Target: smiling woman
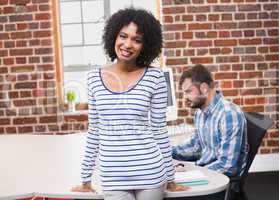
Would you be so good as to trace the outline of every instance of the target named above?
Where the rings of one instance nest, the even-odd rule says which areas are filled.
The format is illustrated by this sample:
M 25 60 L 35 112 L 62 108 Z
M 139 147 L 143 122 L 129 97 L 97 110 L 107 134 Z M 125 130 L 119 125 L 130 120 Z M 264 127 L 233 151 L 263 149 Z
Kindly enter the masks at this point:
M 102 47 L 102 32 L 105 24 L 105 20 L 113 13 L 123 8 L 131 6 L 146 9 L 156 16 L 158 11 L 158 0 L 140 0 L 142 1 L 124 0 L 119 1 L 111 0 L 88 0 L 84 1 L 76 0 L 60 0 L 59 3 L 60 19 L 61 41 L 62 61 L 63 63 L 64 95 L 70 90 L 74 90 L 77 95 L 77 102 L 82 103 L 87 103 L 86 86 L 86 75 L 92 68 L 99 68 L 110 63 L 110 61 L 105 54 Z
M 115 13 L 106 21 L 103 38 L 105 51 L 113 63 L 102 68 L 90 71 L 88 75 L 89 118 L 89 125 L 85 153 L 82 165 L 82 186 L 73 187 L 73 191 L 84 192 L 92 191 L 91 178 L 97 154 L 99 158 L 100 175 L 105 198 L 107 200 L 123 199 L 127 200 L 144 199 L 163 200 L 165 184 L 168 190 L 175 191 L 185 190 L 189 187 L 178 185 L 174 182 L 174 168 L 171 155 L 171 148 L 166 127 L 167 91 L 167 85 L 163 71 L 150 65 L 155 58 L 159 56 L 162 46 L 162 34 L 160 22 L 149 12 L 143 9 L 127 8 Z

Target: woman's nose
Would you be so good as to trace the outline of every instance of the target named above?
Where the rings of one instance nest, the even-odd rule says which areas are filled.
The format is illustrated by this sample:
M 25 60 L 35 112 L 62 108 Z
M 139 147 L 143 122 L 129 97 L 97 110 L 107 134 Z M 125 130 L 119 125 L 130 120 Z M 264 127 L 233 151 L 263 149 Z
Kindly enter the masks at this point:
M 131 48 L 132 45 L 132 41 L 129 39 L 127 39 L 127 41 L 126 39 L 124 44 L 126 48 Z

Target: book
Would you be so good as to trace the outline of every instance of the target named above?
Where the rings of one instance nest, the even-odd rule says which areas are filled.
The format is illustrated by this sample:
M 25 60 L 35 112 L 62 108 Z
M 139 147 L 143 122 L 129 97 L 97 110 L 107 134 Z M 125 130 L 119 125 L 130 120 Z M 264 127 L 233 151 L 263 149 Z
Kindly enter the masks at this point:
M 199 185 L 204 185 L 209 183 L 208 177 L 201 171 L 199 170 L 190 170 L 192 171 L 176 172 L 175 175 L 175 182 L 178 184 L 190 186 Z

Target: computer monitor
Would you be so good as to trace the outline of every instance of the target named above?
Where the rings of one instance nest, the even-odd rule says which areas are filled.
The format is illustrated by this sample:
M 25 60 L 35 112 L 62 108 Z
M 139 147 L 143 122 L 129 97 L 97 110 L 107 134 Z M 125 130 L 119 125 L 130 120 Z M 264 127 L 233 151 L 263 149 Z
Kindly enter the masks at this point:
M 167 107 L 166 120 L 168 121 L 172 121 L 177 119 L 178 111 L 176 102 L 175 91 L 174 83 L 173 78 L 173 73 L 172 68 L 165 68 L 167 67 L 163 68 L 164 75 L 167 83 L 168 97 L 167 103 Z

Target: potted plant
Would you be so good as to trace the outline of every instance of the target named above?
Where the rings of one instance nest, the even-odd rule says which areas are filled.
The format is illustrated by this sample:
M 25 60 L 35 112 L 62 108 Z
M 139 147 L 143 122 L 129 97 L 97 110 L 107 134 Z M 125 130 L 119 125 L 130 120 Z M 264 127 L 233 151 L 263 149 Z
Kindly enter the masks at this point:
M 75 110 L 76 93 L 73 91 L 68 91 L 66 94 L 66 98 L 68 102 L 68 109 L 70 112 L 74 112 Z

